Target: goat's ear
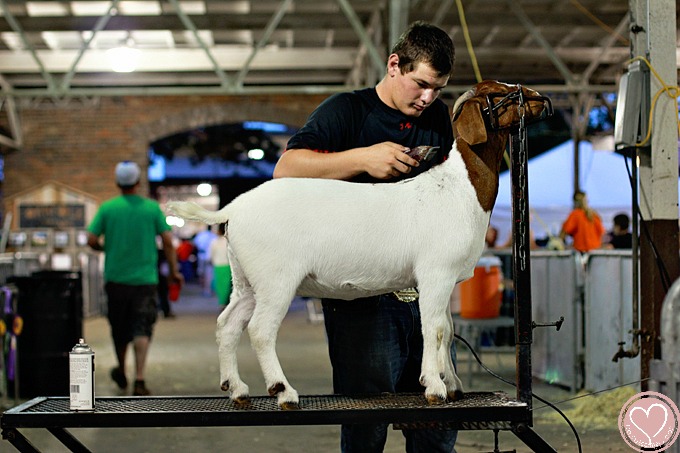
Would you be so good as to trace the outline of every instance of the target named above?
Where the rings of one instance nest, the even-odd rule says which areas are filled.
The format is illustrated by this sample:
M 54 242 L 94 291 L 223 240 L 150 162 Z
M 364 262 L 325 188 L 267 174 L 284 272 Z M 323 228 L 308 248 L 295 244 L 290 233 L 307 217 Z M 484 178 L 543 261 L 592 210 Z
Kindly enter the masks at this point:
M 464 103 L 454 123 L 461 138 L 470 145 L 475 145 L 487 142 L 487 136 L 485 124 L 482 115 L 480 103 L 471 100 Z

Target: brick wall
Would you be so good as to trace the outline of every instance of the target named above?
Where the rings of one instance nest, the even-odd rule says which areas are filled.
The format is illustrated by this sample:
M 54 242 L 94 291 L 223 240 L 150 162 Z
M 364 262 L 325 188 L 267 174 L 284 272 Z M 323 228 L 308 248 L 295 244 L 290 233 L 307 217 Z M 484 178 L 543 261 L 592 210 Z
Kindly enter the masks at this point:
M 5 155 L 5 181 L 3 185 L 3 206 L 6 198 L 30 190 L 48 181 L 53 180 L 84 192 L 102 201 L 119 193 L 113 179 L 113 170 L 116 163 L 126 159 L 145 165 L 149 143 L 162 137 L 200 126 L 255 120 L 285 123 L 294 126 L 300 126 L 311 112 L 325 96 L 264 96 L 229 96 L 104 97 L 87 104 L 73 103 L 61 106 L 51 104 L 21 109 L 20 116 L 24 145 L 22 150 Z M 147 192 L 147 181 L 143 180 L 142 194 Z

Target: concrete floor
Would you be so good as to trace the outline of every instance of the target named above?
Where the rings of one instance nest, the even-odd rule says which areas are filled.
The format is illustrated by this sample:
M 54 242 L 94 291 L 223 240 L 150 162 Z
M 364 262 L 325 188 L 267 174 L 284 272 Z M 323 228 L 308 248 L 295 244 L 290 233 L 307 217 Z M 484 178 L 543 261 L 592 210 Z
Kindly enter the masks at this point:
M 339 426 L 258 426 L 254 427 L 103 429 L 73 429 L 74 435 L 93 451 L 105 453 L 180 452 L 210 452 L 217 451 L 258 453 L 262 452 L 321 453 L 339 451 Z M 148 361 L 147 384 L 154 395 L 220 395 L 217 352 L 214 337 L 215 319 L 219 312 L 215 297 L 203 297 L 198 287 L 188 284 L 179 301 L 172 305 L 178 317 L 171 319 L 159 318 Z M 328 359 L 323 324 L 310 322 L 303 303 L 295 302 L 285 320 L 279 335 L 279 356 L 289 379 L 302 395 L 332 394 L 330 364 Z M 103 317 L 85 320 L 84 336 L 96 353 L 96 396 L 122 395 L 108 375 L 115 363 L 107 322 Z M 611 422 L 593 426 L 577 424 L 584 452 L 630 451 L 618 433 L 616 417 L 612 415 Z M 575 437 L 565 422 L 553 417 L 550 409 L 536 409 L 535 414 L 535 431 L 559 452 L 578 452 Z M 245 334 L 239 352 L 239 365 L 243 379 L 250 385 L 251 393 L 255 395 L 265 394 L 264 381 Z M 460 433 L 456 449 L 458 453 L 494 452 L 494 440 L 492 431 L 465 431 Z M 505 352 L 497 354 L 487 352 L 482 357 L 488 365 L 501 375 L 514 381 L 514 354 Z M 49 452 L 68 451 L 45 430 L 22 430 L 38 449 Z M 481 371 L 474 371 L 472 391 L 501 390 L 514 395 L 514 389 Z M 536 393 L 552 401 L 559 401 L 572 397 L 571 393 L 538 381 L 533 387 Z M 528 448 L 510 432 L 500 432 L 499 451 L 530 452 Z M 403 439 L 399 431 L 390 430 L 385 453 L 404 452 Z M 6 441 L 0 441 L 0 453 L 17 451 Z M 459 359 L 464 360 L 468 355 L 459 343 Z M 613 402 L 621 408 L 625 399 Z M 559 406 L 565 411 L 572 403 Z M 13 401 L 5 401 L 6 407 L 12 406 Z M 132 369 L 131 361 L 128 365 L 128 377 Z M 468 373 L 465 365 L 460 373 Z M 467 375 L 460 377 L 467 383 Z M 534 407 L 543 406 L 537 402 Z

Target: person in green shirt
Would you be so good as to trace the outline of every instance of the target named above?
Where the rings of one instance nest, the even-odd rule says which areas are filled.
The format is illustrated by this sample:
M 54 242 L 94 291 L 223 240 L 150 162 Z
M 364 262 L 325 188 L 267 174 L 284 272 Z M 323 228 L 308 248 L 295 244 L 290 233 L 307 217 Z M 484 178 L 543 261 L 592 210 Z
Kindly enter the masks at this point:
M 178 268 L 176 252 L 172 242 L 172 232 L 158 203 L 137 194 L 141 175 L 140 167 L 135 162 L 125 161 L 116 165 L 115 180 L 122 194 L 102 203 L 88 229 L 88 244 L 91 248 L 105 253 L 104 276 L 108 307 L 108 316 L 118 364 L 111 372 L 111 377 L 122 390 L 126 390 L 128 384 L 125 372 L 125 365 L 128 346 L 132 342 L 135 358 L 135 380 L 133 395 L 142 396 L 151 394 L 145 384 L 144 371 L 154 324 L 157 318 L 157 303 L 156 298 L 158 281 L 156 236 L 160 236 L 169 267 L 169 279 L 182 285 L 184 279 Z

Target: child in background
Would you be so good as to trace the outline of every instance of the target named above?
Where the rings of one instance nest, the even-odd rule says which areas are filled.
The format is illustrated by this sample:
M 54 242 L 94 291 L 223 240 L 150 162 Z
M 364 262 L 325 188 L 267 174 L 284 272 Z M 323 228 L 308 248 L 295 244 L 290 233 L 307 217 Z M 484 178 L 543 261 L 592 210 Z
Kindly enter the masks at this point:
M 213 267 L 213 287 L 217 296 L 219 305 L 223 308 L 228 304 L 231 291 L 231 272 L 227 254 L 227 240 L 225 236 L 225 224 L 220 224 L 218 228 L 218 236 L 210 245 L 208 253 L 208 258 Z

